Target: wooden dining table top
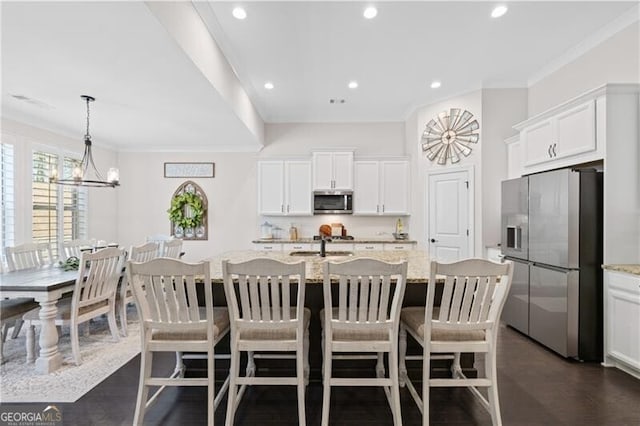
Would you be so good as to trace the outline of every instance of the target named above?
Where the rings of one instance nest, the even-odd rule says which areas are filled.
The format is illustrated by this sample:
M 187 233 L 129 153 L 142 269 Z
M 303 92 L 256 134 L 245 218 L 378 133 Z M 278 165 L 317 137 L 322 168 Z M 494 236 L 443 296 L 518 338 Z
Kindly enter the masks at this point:
M 65 271 L 64 269 L 54 265 L 26 269 L 17 271 L 7 272 L 0 274 L 0 291 L 40 291 L 44 292 L 53 291 L 74 284 L 78 275 L 78 271 Z

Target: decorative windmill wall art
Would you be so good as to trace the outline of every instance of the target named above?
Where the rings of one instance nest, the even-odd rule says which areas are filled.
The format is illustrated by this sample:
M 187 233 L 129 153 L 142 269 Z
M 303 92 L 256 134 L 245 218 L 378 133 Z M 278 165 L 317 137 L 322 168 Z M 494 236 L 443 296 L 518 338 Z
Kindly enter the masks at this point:
M 448 111 L 443 111 L 427 123 L 421 139 L 422 149 L 430 161 L 435 161 L 440 165 L 446 165 L 448 160 L 452 164 L 458 163 L 461 159 L 461 155 L 469 156 L 472 151 L 472 145 L 478 143 L 479 139 L 479 125 L 477 120 L 473 119 L 473 114 L 469 111 L 458 108 L 452 108 Z

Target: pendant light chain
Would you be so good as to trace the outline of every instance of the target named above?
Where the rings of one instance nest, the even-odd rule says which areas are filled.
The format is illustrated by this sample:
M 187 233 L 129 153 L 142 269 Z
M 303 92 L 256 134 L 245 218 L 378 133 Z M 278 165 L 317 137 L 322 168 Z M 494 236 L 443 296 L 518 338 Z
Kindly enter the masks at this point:
M 86 129 L 85 140 L 91 140 L 91 137 L 89 132 L 90 118 L 90 100 L 93 98 L 87 97 L 86 98 L 86 106 L 87 110 L 86 125 Z

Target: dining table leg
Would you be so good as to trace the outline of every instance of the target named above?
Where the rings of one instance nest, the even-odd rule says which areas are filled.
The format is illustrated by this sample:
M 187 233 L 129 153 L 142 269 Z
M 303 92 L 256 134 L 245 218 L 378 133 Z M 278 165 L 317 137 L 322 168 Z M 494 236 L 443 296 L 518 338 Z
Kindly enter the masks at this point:
M 58 369 L 62 364 L 62 357 L 58 350 L 58 334 L 55 323 L 55 319 L 57 314 L 57 299 L 52 299 L 40 300 L 36 299 L 40 305 L 39 318 L 41 322 L 41 328 L 39 338 L 40 353 L 35 363 L 36 372 L 44 374 L 50 373 Z

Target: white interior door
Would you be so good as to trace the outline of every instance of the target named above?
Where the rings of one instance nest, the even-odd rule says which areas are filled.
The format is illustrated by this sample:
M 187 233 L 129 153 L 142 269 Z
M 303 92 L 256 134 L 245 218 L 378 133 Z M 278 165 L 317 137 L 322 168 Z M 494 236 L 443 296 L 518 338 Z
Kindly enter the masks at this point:
M 428 238 L 430 255 L 432 259 L 445 262 L 452 262 L 469 257 L 470 251 L 470 228 L 471 220 L 469 213 L 469 171 L 464 171 L 430 174 L 428 178 L 428 192 L 429 231 Z

